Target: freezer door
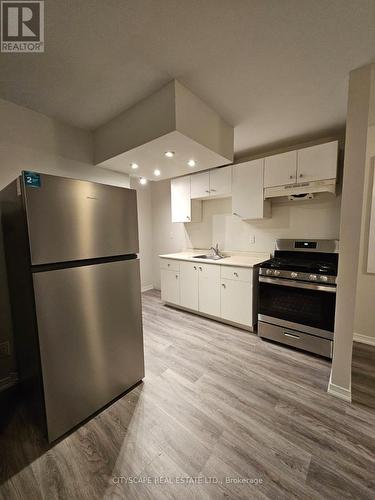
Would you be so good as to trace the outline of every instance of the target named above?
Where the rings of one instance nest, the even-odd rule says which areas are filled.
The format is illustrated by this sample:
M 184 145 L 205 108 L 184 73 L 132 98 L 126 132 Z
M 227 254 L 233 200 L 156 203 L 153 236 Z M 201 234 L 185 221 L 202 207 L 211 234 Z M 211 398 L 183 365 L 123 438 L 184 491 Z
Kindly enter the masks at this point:
M 32 265 L 43 264 L 138 253 L 138 235 L 136 191 L 124 188 L 36 173 L 38 182 L 32 184 L 27 182 L 27 174 L 23 173 L 23 188 L 27 217 Z
M 42 373 L 45 401 L 48 435 L 49 441 L 53 441 L 84 420 L 144 377 L 144 364 L 139 265 L 139 259 L 133 259 L 86 266 L 33 273 Z

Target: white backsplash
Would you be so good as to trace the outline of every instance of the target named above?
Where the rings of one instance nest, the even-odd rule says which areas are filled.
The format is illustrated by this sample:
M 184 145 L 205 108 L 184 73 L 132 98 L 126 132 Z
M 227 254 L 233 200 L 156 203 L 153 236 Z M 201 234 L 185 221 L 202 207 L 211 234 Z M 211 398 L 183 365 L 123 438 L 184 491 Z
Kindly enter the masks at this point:
M 231 198 L 203 201 L 203 218 L 201 223 L 185 224 L 187 247 L 207 248 L 214 244 L 219 243 L 219 247 L 224 250 L 240 251 L 273 252 L 276 238 L 330 238 L 339 239 L 340 198 L 327 194 L 322 194 L 312 200 L 292 202 L 273 202 L 271 219 L 245 222 L 236 217 L 231 215 Z

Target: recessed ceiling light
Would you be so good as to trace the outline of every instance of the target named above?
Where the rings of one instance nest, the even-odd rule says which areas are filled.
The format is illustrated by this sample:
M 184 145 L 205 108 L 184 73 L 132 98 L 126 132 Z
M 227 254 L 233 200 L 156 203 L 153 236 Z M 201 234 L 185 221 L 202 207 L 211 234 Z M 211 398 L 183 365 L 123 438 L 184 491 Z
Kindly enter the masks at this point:
M 166 157 L 171 158 L 173 157 L 175 153 L 172 151 L 166 151 L 165 154 Z
M 187 162 L 187 163 L 189 167 L 194 167 L 196 164 L 195 160 L 191 159 Z
M 130 166 L 131 164 L 131 168 L 135 170 L 135 169 L 139 169 L 137 168 L 139 167 L 137 163 L 131 163 Z
M 159 169 L 155 169 L 154 171 L 154 175 L 156 176 L 160 176 L 161 175 L 161 171 Z
M 143 178 L 140 178 L 139 182 L 141 182 L 139 183 L 143 185 L 147 184 L 147 179 L 142 177 Z

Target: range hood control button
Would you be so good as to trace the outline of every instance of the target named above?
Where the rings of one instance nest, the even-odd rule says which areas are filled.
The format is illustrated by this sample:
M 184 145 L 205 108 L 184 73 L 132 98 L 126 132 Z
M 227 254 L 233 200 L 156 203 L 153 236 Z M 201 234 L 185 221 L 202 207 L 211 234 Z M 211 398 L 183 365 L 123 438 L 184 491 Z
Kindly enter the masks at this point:
M 298 277 L 298 273 L 294 272 L 291 272 L 291 278 L 297 278 Z

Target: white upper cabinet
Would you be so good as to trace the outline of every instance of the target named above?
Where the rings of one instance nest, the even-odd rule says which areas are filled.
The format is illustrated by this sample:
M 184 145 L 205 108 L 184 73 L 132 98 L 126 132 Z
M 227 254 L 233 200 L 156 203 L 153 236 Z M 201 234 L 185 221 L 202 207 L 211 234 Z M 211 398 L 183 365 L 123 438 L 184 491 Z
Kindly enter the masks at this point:
M 191 199 L 198 199 L 210 196 L 210 177 L 209 172 L 204 172 L 202 173 L 198 173 L 190 176 L 191 180 Z
M 331 179 L 335 179 L 337 175 L 338 147 L 338 141 L 335 141 L 318 145 L 299 150 L 298 149 L 297 162 L 297 182 L 307 182 Z
M 201 202 L 196 201 L 191 201 L 191 180 L 190 176 L 173 179 L 171 181 L 171 212 L 172 222 L 197 222 L 201 220 Z
M 222 168 L 214 169 L 204 172 L 191 175 L 191 199 L 205 199 L 231 196 L 232 188 L 232 166 L 228 166 Z
M 264 159 L 260 159 L 242 163 L 234 166 L 233 171 L 232 196 L 232 214 L 243 219 L 261 219 L 270 216 L 270 202 L 264 200 Z
M 172 222 L 191 222 L 191 211 L 190 188 L 190 177 L 182 177 L 171 180 L 171 204 Z
M 279 154 L 265 158 L 264 188 L 278 186 L 295 183 L 297 174 L 297 151 L 293 151 Z
M 215 169 L 210 171 L 209 182 L 210 197 L 220 197 L 231 196 L 232 190 L 232 166 L 222 167 L 224 168 Z

